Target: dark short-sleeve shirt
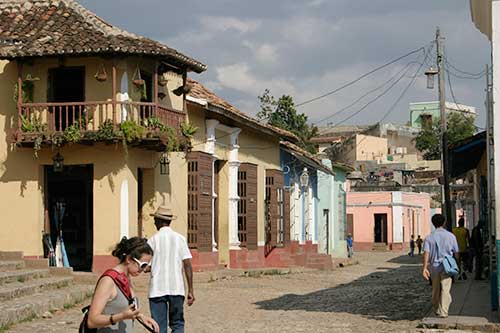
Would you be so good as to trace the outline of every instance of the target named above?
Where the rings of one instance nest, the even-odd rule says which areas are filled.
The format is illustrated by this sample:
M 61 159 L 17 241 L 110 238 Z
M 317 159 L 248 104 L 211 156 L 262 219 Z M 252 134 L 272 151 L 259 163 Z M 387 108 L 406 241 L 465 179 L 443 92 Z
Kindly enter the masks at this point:
M 457 241 L 454 234 L 442 228 L 437 228 L 434 232 L 427 236 L 424 242 L 424 252 L 429 252 L 429 270 L 431 274 L 438 273 L 443 271 L 443 259 L 445 255 L 452 255 L 455 253 L 459 252 Z M 436 242 L 439 242 L 440 249 L 440 253 L 438 253 Z

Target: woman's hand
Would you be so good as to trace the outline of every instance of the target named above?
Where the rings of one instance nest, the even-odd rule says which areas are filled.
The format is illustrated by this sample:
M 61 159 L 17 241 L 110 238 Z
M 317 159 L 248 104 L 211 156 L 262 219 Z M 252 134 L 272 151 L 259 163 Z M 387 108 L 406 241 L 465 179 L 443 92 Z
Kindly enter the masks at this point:
M 140 310 L 135 307 L 135 304 L 130 304 L 127 310 L 123 311 L 120 313 L 124 320 L 127 319 L 134 319 L 139 315 L 140 311 Z
M 152 328 L 155 332 L 159 332 L 160 329 L 158 323 L 152 318 L 143 314 L 140 314 L 139 316 L 142 321 L 148 326 Z

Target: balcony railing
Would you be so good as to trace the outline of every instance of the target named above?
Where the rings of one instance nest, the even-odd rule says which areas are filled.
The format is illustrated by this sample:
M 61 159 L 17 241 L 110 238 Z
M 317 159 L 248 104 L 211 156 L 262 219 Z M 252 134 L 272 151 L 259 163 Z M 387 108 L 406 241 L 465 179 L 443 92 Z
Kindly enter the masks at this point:
M 181 111 L 166 108 L 162 106 L 157 106 L 153 103 L 141 102 L 117 102 L 114 104 L 111 102 L 68 102 L 66 103 L 24 103 L 20 105 L 19 129 L 22 133 L 22 118 L 29 122 L 35 121 L 46 125 L 48 132 L 53 133 L 62 132 L 71 125 L 76 124 L 82 132 L 93 131 L 97 131 L 102 124 L 109 120 L 118 127 L 121 122 L 128 121 L 133 121 L 142 126 L 144 120 L 148 118 L 157 118 L 161 123 L 174 129 L 180 134 L 180 124 L 185 121 L 185 113 Z

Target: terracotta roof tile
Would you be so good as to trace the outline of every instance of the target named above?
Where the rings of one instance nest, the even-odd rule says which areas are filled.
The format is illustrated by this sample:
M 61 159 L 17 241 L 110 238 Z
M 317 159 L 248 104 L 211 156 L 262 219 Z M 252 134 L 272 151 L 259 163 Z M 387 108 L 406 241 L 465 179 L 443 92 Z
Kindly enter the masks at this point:
M 24 57 L 36 57 L 67 54 L 72 55 L 110 54 L 145 55 L 164 58 L 171 64 L 182 66 L 199 73 L 206 69 L 205 65 L 165 45 L 150 39 L 133 34 L 113 26 L 83 7 L 73 0 L 0 0 L 0 58 L 9 59 Z
M 192 87 L 188 95 L 197 99 L 206 100 L 211 105 L 224 110 L 233 118 L 239 118 L 239 122 L 243 123 L 248 122 L 261 128 L 269 130 L 281 137 L 297 142 L 298 138 L 293 133 L 262 122 L 237 109 L 237 108 L 215 94 L 200 83 L 188 77 L 188 82 Z

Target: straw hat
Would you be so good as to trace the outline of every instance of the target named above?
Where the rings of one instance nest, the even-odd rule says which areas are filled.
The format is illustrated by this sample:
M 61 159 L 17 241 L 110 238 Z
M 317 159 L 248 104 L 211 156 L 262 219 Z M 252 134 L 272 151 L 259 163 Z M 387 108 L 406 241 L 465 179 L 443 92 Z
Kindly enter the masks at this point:
M 155 213 L 149 214 L 152 216 L 159 219 L 167 220 L 169 221 L 174 220 L 178 217 L 175 215 L 173 215 L 172 210 L 168 207 L 163 205 L 159 207 L 158 208 Z

